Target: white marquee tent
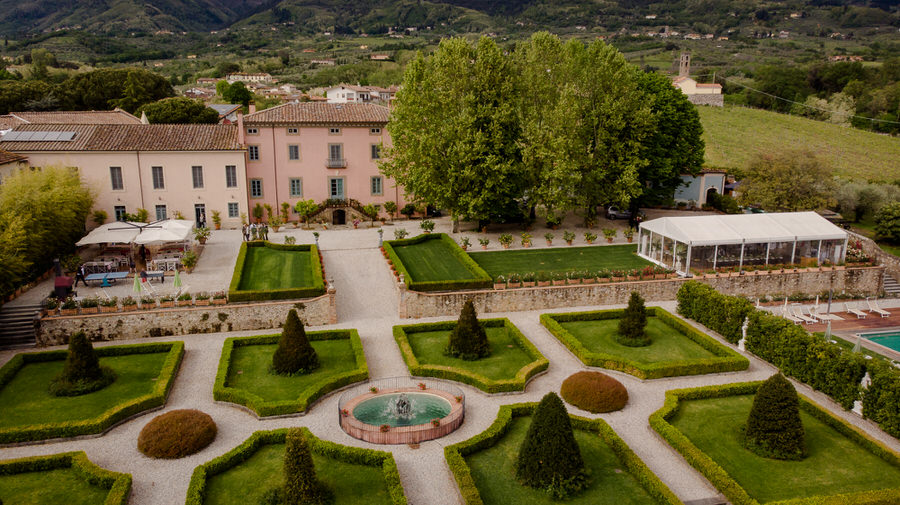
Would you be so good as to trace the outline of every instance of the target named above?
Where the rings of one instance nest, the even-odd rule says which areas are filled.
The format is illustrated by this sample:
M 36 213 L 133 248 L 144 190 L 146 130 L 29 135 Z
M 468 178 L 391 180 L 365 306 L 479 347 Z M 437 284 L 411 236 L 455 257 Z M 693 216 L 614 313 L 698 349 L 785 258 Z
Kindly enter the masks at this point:
M 682 274 L 695 273 L 724 268 L 742 268 L 747 265 L 837 263 L 845 261 L 848 233 L 814 212 L 795 212 L 789 213 L 718 215 L 664 217 L 641 223 L 638 234 L 639 240 L 638 255 L 667 268 L 672 268 Z

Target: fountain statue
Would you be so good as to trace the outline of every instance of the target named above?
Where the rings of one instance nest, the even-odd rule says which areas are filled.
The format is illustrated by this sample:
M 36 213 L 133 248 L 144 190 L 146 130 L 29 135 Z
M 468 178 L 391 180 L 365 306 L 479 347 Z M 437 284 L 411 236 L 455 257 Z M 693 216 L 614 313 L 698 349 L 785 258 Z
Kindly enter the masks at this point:
M 746 351 L 747 332 L 749 325 L 749 317 L 745 317 L 745 320 L 741 328 L 742 337 L 738 343 L 738 349 L 741 351 Z
M 394 412 L 398 417 L 407 418 L 411 416 L 412 410 L 412 404 L 408 397 L 405 393 L 401 393 L 397 398 L 394 404 Z

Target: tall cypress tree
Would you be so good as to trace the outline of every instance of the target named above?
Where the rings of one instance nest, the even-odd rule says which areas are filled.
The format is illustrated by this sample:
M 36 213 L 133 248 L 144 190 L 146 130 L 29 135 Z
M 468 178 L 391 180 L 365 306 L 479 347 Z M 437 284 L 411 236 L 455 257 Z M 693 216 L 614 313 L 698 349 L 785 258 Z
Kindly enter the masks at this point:
M 277 348 L 273 355 L 272 367 L 275 373 L 282 374 L 308 373 L 318 368 L 319 364 L 317 354 L 307 338 L 302 324 L 295 309 L 291 309 L 288 314 Z
M 757 390 L 746 426 L 744 435 L 747 448 L 762 456 L 777 459 L 799 460 L 806 456 L 805 435 L 800 416 L 798 396 L 793 385 L 779 372 L 766 380 Z
M 647 317 L 643 299 L 638 292 L 632 292 L 627 307 L 624 311 L 623 315 L 619 322 L 617 340 L 620 344 L 632 347 L 636 347 L 649 345 L 651 342 L 650 338 L 646 335 L 645 329 L 647 322 Z
M 77 396 L 101 389 L 115 380 L 115 373 L 107 367 L 102 367 L 90 340 L 83 331 L 79 331 L 70 336 L 68 352 L 62 372 L 50 382 L 50 393 L 59 396 Z
M 574 495 L 586 487 L 588 481 L 580 449 L 575 439 L 569 416 L 561 399 L 551 391 L 544 396 L 534 412 L 531 424 L 520 448 L 516 466 L 516 479 L 526 486 L 548 490 L 556 499 Z
M 446 349 L 446 354 L 466 360 L 476 360 L 490 355 L 491 351 L 485 330 L 478 321 L 477 316 L 472 299 L 468 299 L 465 303 L 457 323 L 450 335 L 448 345 Z
M 290 429 L 287 434 L 284 461 L 284 473 L 285 483 L 283 501 L 284 505 L 318 505 L 330 503 L 333 497 L 328 489 L 317 479 L 316 472 L 310 449 L 303 429 Z

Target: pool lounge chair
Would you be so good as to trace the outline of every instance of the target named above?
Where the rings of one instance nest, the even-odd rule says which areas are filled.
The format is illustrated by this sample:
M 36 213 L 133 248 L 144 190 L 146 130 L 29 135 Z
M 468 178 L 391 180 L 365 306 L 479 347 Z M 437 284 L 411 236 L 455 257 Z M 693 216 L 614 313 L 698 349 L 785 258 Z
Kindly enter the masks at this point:
M 822 313 L 819 311 L 819 307 L 820 306 L 816 305 L 810 308 L 810 312 L 816 317 L 820 320 L 824 321 L 825 320 L 843 320 L 843 318 L 835 314 L 827 313 Z
M 809 318 L 816 322 L 820 322 L 825 319 L 819 317 L 816 313 L 813 312 L 812 306 L 806 307 L 806 311 L 804 313 L 804 306 L 800 305 L 798 309 L 799 313 L 804 316 Z
M 792 313 L 795 317 L 808 324 L 813 323 L 819 322 L 815 319 L 807 316 L 803 314 L 801 306 L 798 304 L 792 304 Z
M 869 309 L 869 312 L 873 312 L 879 314 L 883 318 L 889 317 L 890 313 L 878 307 L 877 302 L 872 301 L 868 298 L 866 298 L 866 302 Z
M 781 316 L 786 319 L 794 323 L 795 324 L 800 324 L 804 321 L 800 319 L 791 314 L 787 308 L 782 306 L 781 313 L 782 311 Z
M 846 302 L 844 302 L 845 311 L 851 314 L 856 315 L 857 319 L 862 319 L 867 317 L 867 314 L 865 312 L 855 309 L 850 308 L 849 304 Z

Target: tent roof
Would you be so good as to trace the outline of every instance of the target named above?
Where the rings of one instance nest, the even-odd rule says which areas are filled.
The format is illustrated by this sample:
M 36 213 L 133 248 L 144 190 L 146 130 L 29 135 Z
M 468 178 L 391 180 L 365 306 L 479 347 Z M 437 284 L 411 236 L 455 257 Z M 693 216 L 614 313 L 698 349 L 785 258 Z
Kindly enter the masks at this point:
M 680 242 L 696 246 L 722 244 L 759 243 L 787 241 L 834 240 L 842 240 L 848 237 L 846 232 L 814 212 L 794 212 L 790 213 L 774 213 L 664 217 L 641 223 L 641 228 L 673 239 Z
M 127 243 L 146 244 L 183 241 L 187 239 L 194 225 L 194 221 L 184 220 L 169 219 L 150 223 L 130 222 L 121 222 L 117 221 L 105 224 L 95 229 L 75 244 L 80 246 L 103 243 Z
M 81 246 L 92 244 L 107 243 L 131 243 L 141 230 L 141 227 L 147 223 L 124 222 L 114 221 L 116 222 L 107 223 L 94 229 L 75 244 Z

